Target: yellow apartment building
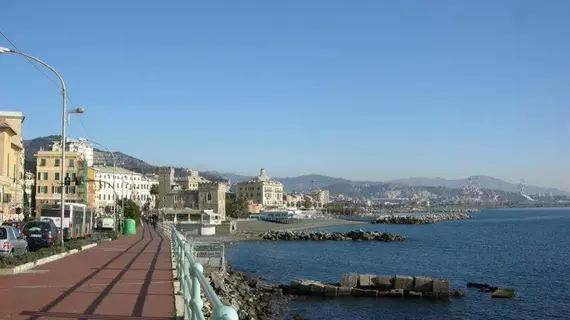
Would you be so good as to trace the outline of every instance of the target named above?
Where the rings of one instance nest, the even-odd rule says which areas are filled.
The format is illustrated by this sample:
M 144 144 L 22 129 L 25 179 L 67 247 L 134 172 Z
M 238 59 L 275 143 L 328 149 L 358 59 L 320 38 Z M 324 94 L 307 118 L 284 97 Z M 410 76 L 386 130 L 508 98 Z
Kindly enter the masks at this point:
M 0 221 L 11 219 L 19 219 L 21 215 L 23 196 L 23 188 L 24 170 L 22 161 L 24 152 L 21 134 L 22 124 L 24 120 L 24 116 L 21 112 L 11 111 L 0 111 L 0 199 L 1 203 L 0 212 Z
M 283 207 L 284 204 L 283 199 L 283 185 L 280 181 L 271 180 L 266 173 L 265 169 L 262 168 L 259 175 L 253 179 L 237 183 L 236 190 L 236 196 L 244 198 L 250 203 L 250 212 L 254 212 L 260 209 Z
M 36 215 L 41 212 L 41 207 L 46 204 L 57 204 L 60 200 L 62 189 L 62 184 L 60 175 L 61 165 L 61 143 L 55 142 L 50 150 L 40 150 L 35 154 L 36 162 L 36 182 L 35 186 L 36 192 Z M 66 152 L 66 177 L 70 177 L 70 185 L 65 187 L 65 202 L 78 203 L 85 203 L 84 197 L 85 193 L 83 184 L 77 185 L 74 178 L 81 177 L 84 171 L 84 162 L 81 154 L 77 152 Z

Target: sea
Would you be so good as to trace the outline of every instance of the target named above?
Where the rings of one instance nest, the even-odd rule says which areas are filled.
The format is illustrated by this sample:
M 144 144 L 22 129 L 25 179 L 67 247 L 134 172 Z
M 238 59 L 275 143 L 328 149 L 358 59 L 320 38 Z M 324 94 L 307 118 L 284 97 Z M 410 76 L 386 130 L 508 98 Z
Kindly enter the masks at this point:
M 288 283 L 295 278 L 338 282 L 342 273 L 353 272 L 386 275 L 423 275 L 450 279 L 452 288 L 464 288 L 465 297 L 440 300 L 377 298 L 328 299 L 322 298 L 294 299 L 290 304 L 290 309 L 308 320 L 361 319 L 509 319 L 515 320 L 548 319 L 570 319 L 570 208 L 535 208 L 530 209 L 490 209 L 474 213 L 472 220 L 449 221 L 430 225 L 354 225 L 319 229 L 325 231 L 347 231 L 358 229 L 404 234 L 409 239 L 404 242 L 269 242 L 239 242 L 226 247 L 228 262 L 237 269 L 276 283 Z M 493 299 L 489 293 L 466 287 L 467 282 L 481 282 L 515 289 L 515 299 Z

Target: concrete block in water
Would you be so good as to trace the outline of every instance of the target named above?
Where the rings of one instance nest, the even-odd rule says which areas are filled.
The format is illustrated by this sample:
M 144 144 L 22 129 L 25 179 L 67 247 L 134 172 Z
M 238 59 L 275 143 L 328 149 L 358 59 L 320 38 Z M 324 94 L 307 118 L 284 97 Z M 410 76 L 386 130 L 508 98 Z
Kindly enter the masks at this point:
M 312 296 L 322 296 L 324 292 L 324 289 L 325 285 L 321 283 L 317 282 L 313 282 L 315 283 L 310 284 L 309 289 L 309 294 Z
M 386 276 L 377 276 L 372 279 L 375 288 L 380 291 L 388 291 L 392 289 L 392 278 L 394 277 Z
M 408 294 L 411 297 L 422 297 L 422 292 L 413 291 L 409 291 Z
M 416 276 L 414 279 L 414 284 L 413 291 L 422 292 L 433 292 L 433 279 L 429 277 L 420 276 Z
M 423 295 L 423 297 L 430 298 L 437 298 L 438 296 L 438 294 L 433 292 L 424 292 Z
M 343 287 L 357 287 L 359 275 L 356 273 L 349 273 L 347 274 L 343 274 L 341 277 L 340 282 L 340 286 Z
M 352 287 L 338 287 L 338 296 L 351 296 L 352 294 Z
M 305 280 L 301 280 L 301 281 L 298 286 L 297 293 L 301 295 L 309 295 L 310 293 L 310 288 L 313 283 L 313 281 Z
M 358 287 L 361 288 L 373 288 L 374 286 L 374 284 L 372 280 L 374 277 L 374 275 L 366 274 L 360 274 L 358 278 Z
M 499 288 L 493 292 L 492 297 L 495 298 L 510 298 L 514 297 L 514 290 L 509 288 Z
M 392 284 L 394 289 L 411 290 L 413 289 L 414 279 L 413 277 L 409 276 L 396 275 L 393 279 Z
M 356 288 L 352 288 L 351 293 L 352 296 L 361 297 L 365 296 L 365 291 L 367 290 Z
M 390 296 L 395 297 L 403 297 L 404 295 L 404 290 L 402 289 L 394 289 L 390 290 Z
M 373 298 L 377 297 L 378 291 L 376 290 L 371 290 L 367 289 L 369 290 L 364 290 L 363 297 L 375 297 Z
M 390 295 L 390 291 L 378 291 L 377 294 L 378 297 L 386 297 Z
M 336 297 L 338 294 L 338 290 L 339 288 L 335 286 L 327 285 L 324 288 L 324 296 L 327 297 Z
M 434 279 L 433 282 L 433 290 L 432 292 L 436 293 L 441 296 L 449 295 L 450 293 L 450 284 L 449 280 L 445 279 Z

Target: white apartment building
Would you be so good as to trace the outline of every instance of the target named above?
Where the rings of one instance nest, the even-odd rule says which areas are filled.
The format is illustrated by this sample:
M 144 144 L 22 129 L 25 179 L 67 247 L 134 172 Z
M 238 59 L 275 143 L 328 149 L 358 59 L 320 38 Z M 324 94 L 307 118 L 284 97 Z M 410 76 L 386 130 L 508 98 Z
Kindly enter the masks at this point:
M 148 204 L 150 208 L 154 208 L 155 200 L 155 196 L 150 194 L 151 186 L 158 185 L 158 180 L 156 176 L 137 173 L 123 168 L 117 167 L 115 171 L 112 166 L 95 166 L 93 169 L 95 173 L 95 180 L 100 182 L 96 184 L 97 195 L 95 201 L 98 208 L 105 210 L 109 212 L 114 205 L 116 199 L 128 198 L 134 201 L 140 206 Z
M 76 152 L 83 155 L 83 159 L 87 162 L 87 166 L 89 167 L 93 166 L 94 158 L 94 149 L 91 145 L 84 141 L 80 139 L 76 139 L 68 138 L 66 142 L 67 151 L 72 152 Z

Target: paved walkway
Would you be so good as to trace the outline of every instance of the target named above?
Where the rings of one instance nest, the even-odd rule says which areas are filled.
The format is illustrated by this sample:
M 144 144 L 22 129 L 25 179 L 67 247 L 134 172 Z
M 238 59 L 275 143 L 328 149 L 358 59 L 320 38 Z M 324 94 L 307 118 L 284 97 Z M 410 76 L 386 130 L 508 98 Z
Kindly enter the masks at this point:
M 137 236 L 122 236 L 119 240 L 108 242 L 87 250 L 36 268 L 22 274 L 7 276 L 0 276 L 0 319 L 123 319 L 165 320 L 174 318 L 174 300 L 172 285 L 172 271 L 169 239 L 149 228 L 139 229 Z

